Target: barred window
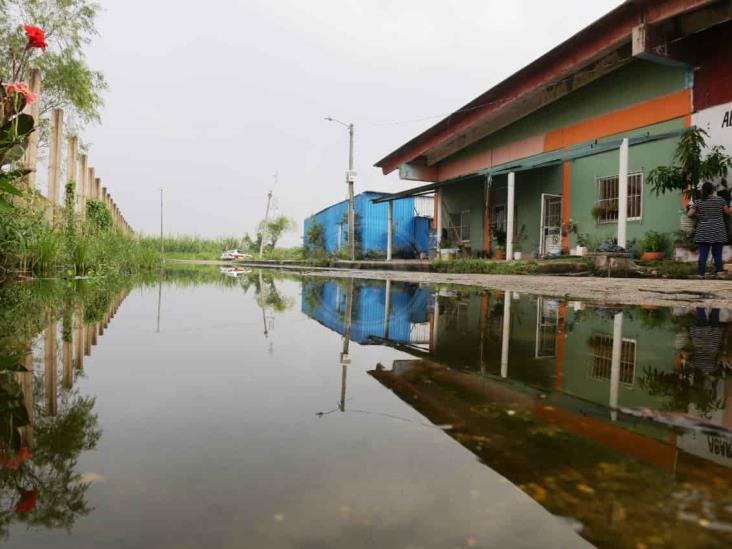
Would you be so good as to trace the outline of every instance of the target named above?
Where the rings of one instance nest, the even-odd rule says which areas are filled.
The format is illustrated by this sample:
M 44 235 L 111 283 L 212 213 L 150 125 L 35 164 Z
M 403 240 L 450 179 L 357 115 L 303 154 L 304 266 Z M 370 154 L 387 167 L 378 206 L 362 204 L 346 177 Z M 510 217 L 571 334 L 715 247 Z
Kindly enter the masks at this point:
M 619 176 L 612 176 L 597 179 L 598 193 L 598 199 L 596 205 L 598 212 L 597 219 L 598 223 L 616 223 L 618 219 L 619 181 Z M 627 216 L 628 220 L 638 220 L 642 218 L 643 174 L 640 172 L 629 174 L 628 181 L 628 201 Z
M 501 232 L 506 232 L 506 206 L 502 204 L 503 205 L 496 205 L 493 209 L 493 230 Z
M 470 240 L 470 210 L 464 210 L 458 213 L 450 214 L 450 220 L 452 236 L 453 239 L 459 241 L 466 241 Z
M 592 351 L 593 360 L 592 364 L 591 377 L 595 379 L 610 379 L 612 366 L 612 357 L 613 337 L 609 335 L 594 333 L 590 339 L 590 344 Z M 620 382 L 626 384 L 633 384 L 636 358 L 636 341 L 631 339 L 623 339 L 621 350 L 620 373 Z

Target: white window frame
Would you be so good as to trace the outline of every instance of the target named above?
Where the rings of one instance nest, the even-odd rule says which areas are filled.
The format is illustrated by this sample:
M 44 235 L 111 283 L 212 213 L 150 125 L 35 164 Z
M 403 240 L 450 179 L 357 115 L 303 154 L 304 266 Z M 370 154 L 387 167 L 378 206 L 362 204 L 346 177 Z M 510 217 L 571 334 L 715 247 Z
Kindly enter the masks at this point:
M 471 209 L 464 209 L 454 214 L 450 214 L 450 227 L 457 234 L 459 242 L 469 242 L 471 237 Z M 460 225 L 454 225 L 453 220 L 453 216 L 459 216 L 460 221 Z M 467 238 L 465 238 L 464 229 L 467 229 Z
M 593 348 L 591 353 L 592 359 L 589 375 L 590 378 L 597 381 L 606 381 L 610 379 L 611 358 L 613 342 L 613 335 L 599 332 L 593 332 L 591 338 L 599 338 L 607 345 L 603 346 L 610 352 L 599 353 Z M 622 351 L 621 354 L 621 376 L 620 383 L 629 386 L 633 386 L 635 382 L 635 375 L 637 367 L 637 340 L 632 338 L 622 338 L 622 344 L 632 344 L 633 353 L 631 363 L 622 359 Z M 632 377 L 629 379 L 622 379 L 622 371 L 623 365 L 632 365 Z M 595 375 L 595 369 L 598 363 L 597 361 L 601 361 L 609 366 L 602 365 L 603 375 Z M 604 375 L 605 368 L 608 372 L 608 376 Z
M 628 215 L 627 220 L 630 221 L 642 221 L 644 208 L 644 192 L 645 180 L 644 173 L 640 171 L 628 173 L 629 183 L 635 177 L 640 177 L 640 191 L 639 195 L 640 201 L 639 211 L 640 215 L 636 216 L 632 216 Z M 605 201 L 619 200 L 619 197 L 601 199 L 601 187 L 604 182 L 615 179 L 619 180 L 619 175 L 613 175 L 611 176 L 600 176 L 596 177 L 595 188 L 596 197 L 595 204 L 598 205 L 602 202 Z M 615 219 L 601 219 L 597 220 L 597 223 L 603 225 L 617 223 L 617 218 Z M 631 207 L 630 194 L 629 196 L 628 207 Z

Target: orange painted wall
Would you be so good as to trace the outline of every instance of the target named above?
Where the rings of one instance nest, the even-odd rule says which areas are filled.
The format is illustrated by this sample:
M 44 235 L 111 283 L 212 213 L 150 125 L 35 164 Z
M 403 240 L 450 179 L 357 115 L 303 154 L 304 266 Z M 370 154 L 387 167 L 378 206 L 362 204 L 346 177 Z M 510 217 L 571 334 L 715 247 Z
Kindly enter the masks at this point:
M 628 108 L 589 119 L 573 125 L 549 132 L 545 135 L 544 152 L 552 151 L 639 128 L 661 122 L 689 115 L 692 111 L 691 90 L 687 89 L 641 103 Z

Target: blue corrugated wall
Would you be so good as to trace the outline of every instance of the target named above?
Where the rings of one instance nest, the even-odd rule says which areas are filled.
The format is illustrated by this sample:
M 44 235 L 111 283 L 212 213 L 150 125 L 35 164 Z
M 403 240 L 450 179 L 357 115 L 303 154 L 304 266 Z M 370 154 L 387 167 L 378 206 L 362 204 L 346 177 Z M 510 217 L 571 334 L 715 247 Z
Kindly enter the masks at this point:
M 432 298 L 432 290 L 404 284 L 393 284 L 390 297 L 389 340 L 403 343 L 410 343 L 411 325 L 427 322 L 429 309 Z M 357 286 L 354 293 L 353 314 L 351 328 L 351 340 L 363 344 L 368 344 L 371 336 L 384 337 L 385 333 L 384 315 L 385 309 L 385 284 L 363 284 Z M 302 312 L 335 332 L 344 334 L 344 321 L 346 290 L 335 281 L 322 281 L 304 280 L 303 285 L 303 295 L 320 285 L 322 292 L 314 302 L 307 299 L 302 300 Z
M 431 219 L 415 216 L 414 198 L 406 198 L 394 202 L 393 215 L 394 228 L 393 251 L 395 255 L 413 256 L 428 251 Z M 386 203 L 375 204 L 371 201 L 382 194 L 367 192 L 355 196 L 356 238 L 360 245 L 362 253 L 375 252 L 385 254 L 387 246 L 387 227 L 388 207 Z M 344 201 L 327 208 L 305 220 L 304 227 L 304 245 L 309 246 L 307 238 L 309 227 L 316 222 L 322 225 L 324 230 L 325 250 L 329 253 L 334 253 L 347 244 L 347 224 L 348 202 Z

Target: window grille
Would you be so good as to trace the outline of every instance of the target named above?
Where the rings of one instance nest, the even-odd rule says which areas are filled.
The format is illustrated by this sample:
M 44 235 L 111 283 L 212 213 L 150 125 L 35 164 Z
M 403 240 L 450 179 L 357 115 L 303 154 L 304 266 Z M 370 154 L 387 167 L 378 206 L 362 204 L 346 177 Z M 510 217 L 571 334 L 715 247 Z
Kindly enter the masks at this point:
M 590 339 L 593 360 L 592 364 L 591 377 L 595 379 L 609 380 L 611 376 L 613 337 L 605 334 L 593 334 Z M 620 382 L 626 384 L 633 384 L 636 358 L 636 341 L 629 339 L 623 339 L 621 349 L 620 372 Z
M 618 219 L 619 181 L 619 176 L 612 176 L 597 179 L 598 195 L 598 199 L 596 204 L 600 211 L 598 219 L 599 223 L 616 223 Z M 643 174 L 639 172 L 628 175 L 628 197 L 627 220 L 638 220 L 642 218 Z
M 498 205 L 493 208 L 493 215 L 492 222 L 494 230 L 500 232 L 506 232 L 506 205 Z
M 450 219 L 452 238 L 458 241 L 470 241 L 470 210 L 464 210 L 458 213 L 450 214 Z

